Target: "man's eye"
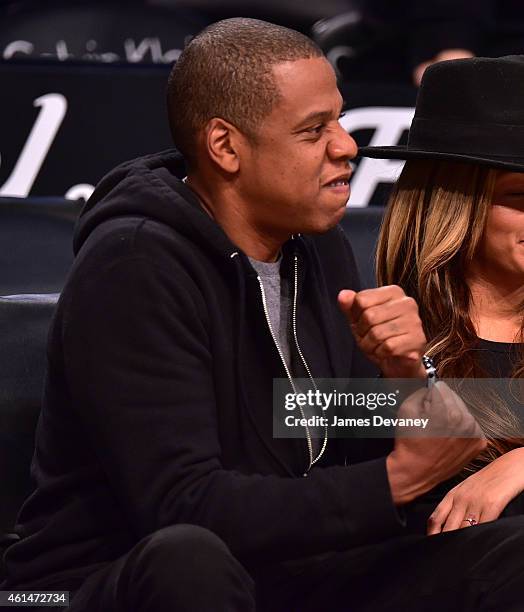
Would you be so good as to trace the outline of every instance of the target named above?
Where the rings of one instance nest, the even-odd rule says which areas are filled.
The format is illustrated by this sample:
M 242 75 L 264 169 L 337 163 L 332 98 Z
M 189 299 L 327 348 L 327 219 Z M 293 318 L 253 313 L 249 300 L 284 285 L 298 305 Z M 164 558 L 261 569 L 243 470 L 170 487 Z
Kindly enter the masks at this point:
M 305 130 L 307 133 L 314 134 L 320 134 L 325 126 L 325 124 L 321 124 L 314 126 Z

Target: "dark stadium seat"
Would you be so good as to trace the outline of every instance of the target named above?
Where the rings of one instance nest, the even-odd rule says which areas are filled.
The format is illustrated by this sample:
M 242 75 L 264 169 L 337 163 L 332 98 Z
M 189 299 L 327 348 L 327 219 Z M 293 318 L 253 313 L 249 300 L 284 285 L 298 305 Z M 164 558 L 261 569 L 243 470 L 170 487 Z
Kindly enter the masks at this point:
M 382 219 L 384 208 L 377 206 L 372 206 L 363 208 L 348 208 L 341 224 L 352 245 L 361 279 L 362 288 L 370 288 L 376 286 L 375 274 L 374 269 L 376 243 Z
M 73 260 L 72 245 L 73 227 L 81 205 L 76 201 L 59 198 L 0 198 L 0 295 L 7 295 L 25 293 L 59 293 L 63 286 L 64 281 Z
M 2 349 L 0 353 L 0 474 L 1 492 L 0 515 L 0 553 L 12 538 L 7 535 L 13 528 L 17 512 L 26 496 L 31 492 L 30 465 L 34 447 L 34 436 L 40 408 L 46 362 L 46 345 L 49 325 L 58 298 L 58 294 L 27 294 L 0 298 L 0 334 Z
M 74 224 L 81 206 L 79 202 L 57 198 L 0 198 L 0 336 L 1 340 L 0 363 L 0 482 L 2 486 L 0 509 L 0 552 L 13 538 L 6 534 L 13 528 L 16 514 L 31 489 L 29 466 L 33 452 L 36 423 L 40 408 L 46 360 L 45 353 L 49 323 L 72 260 L 72 237 Z

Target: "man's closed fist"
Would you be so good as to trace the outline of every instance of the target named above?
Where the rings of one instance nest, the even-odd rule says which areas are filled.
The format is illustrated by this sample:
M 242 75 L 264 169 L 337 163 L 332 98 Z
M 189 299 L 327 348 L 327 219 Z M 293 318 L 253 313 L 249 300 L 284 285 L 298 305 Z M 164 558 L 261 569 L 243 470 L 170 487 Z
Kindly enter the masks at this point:
M 339 306 L 346 316 L 358 345 L 370 360 L 379 366 L 384 376 L 391 378 L 425 377 L 425 371 L 421 362 L 427 342 L 419 315 L 417 304 L 413 298 L 406 296 L 402 288 L 394 285 L 360 291 L 357 293 L 351 290 L 342 290 L 338 296 Z

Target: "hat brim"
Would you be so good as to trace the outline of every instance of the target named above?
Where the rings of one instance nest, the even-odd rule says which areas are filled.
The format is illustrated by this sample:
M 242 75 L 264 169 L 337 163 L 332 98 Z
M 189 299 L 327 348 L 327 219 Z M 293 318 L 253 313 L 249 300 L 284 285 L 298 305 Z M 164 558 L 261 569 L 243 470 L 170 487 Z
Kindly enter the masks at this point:
M 405 146 L 367 146 L 359 148 L 358 153 L 358 157 L 365 157 L 381 159 L 397 159 L 401 160 L 420 159 L 431 159 L 443 161 L 453 161 L 467 163 L 474 163 L 517 172 L 524 172 L 524 158 L 513 158 L 511 159 L 499 157 L 494 155 L 489 157 L 465 155 L 455 153 L 435 152 L 430 151 L 409 149 Z

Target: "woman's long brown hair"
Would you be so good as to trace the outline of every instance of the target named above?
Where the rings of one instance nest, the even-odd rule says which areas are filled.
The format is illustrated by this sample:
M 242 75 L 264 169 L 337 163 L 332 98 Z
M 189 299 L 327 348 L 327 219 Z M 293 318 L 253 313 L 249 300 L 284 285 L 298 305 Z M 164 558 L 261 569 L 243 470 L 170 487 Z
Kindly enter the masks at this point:
M 486 376 L 476 358 L 477 335 L 470 317 L 471 294 L 466 281 L 466 271 L 477 250 L 483 235 L 494 190 L 496 170 L 479 165 L 427 160 L 407 161 L 388 203 L 377 246 L 376 274 L 379 285 L 397 284 L 417 301 L 426 336 L 430 340 L 427 352 L 438 364 L 439 376 L 443 378 L 480 378 Z M 519 434 L 519 423 L 516 417 L 500 399 L 483 397 L 474 401 L 476 418 L 490 441 L 483 460 L 488 461 L 513 448 L 524 444 Z M 514 377 L 521 377 L 524 371 L 524 361 L 522 355 L 513 372 Z

